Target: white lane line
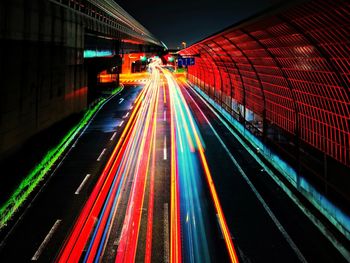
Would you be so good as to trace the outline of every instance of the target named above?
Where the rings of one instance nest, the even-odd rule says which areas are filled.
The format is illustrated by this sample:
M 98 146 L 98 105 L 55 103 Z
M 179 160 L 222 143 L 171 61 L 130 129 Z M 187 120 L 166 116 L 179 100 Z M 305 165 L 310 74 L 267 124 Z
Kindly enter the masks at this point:
M 119 103 L 120 105 L 124 100 L 124 98 L 120 98 Z
M 282 183 L 278 177 L 267 167 L 265 165 L 260 159 L 254 152 L 250 152 L 251 156 L 260 164 L 271 177 L 277 185 L 279 185 L 282 189 L 289 197 L 301 210 L 308 218 L 319 230 L 332 244 L 341 254 L 349 263 L 350 261 L 350 252 L 347 247 L 334 236 L 328 229 L 309 209 L 305 207 L 297 196 L 291 192 L 291 190 L 286 187 L 284 183 Z M 221 121 L 231 133 L 244 147 L 248 147 L 232 129 L 228 125 L 225 120 L 221 120 L 221 118 L 207 102 L 201 96 L 192 86 L 191 88 L 195 93 L 207 106 Z
M 166 121 L 166 111 L 164 110 L 163 115 L 163 119 L 165 123 Z
M 83 187 L 91 175 L 92 174 L 87 174 L 80 185 L 75 192 L 75 195 L 79 195 L 80 192 Z
M 52 237 L 54 233 L 59 226 L 62 220 L 58 219 L 54 224 L 50 230 L 41 244 L 31 259 L 33 261 L 34 261 L 38 260 L 43 251 L 45 247 L 48 243 Z
M 212 125 L 207 118 L 200 109 L 196 102 L 194 100 L 192 96 L 186 91 L 187 93 L 195 103 L 196 106 L 200 111 L 202 115 L 217 138 L 240 173 L 257 198 L 260 202 L 265 210 L 272 220 L 273 222 L 281 233 L 284 238 L 296 254 L 300 262 L 306 263 L 307 261 L 297 246 L 277 218 L 265 201 L 257 190 L 244 171 L 238 162 L 233 156 L 225 144 Z
M 129 109 L 131 109 L 129 110 L 133 109 L 133 107 L 132 105 Z
M 121 127 L 123 125 L 124 121 L 123 119 L 119 124 L 118 127 Z
M 127 118 L 129 116 L 129 112 L 127 112 L 123 117 L 123 118 Z
M 241 167 L 238 162 L 232 155 L 217 134 L 216 135 L 221 143 L 228 154 L 230 158 L 237 168 L 253 192 L 264 208 L 267 213 L 270 217 L 287 242 L 296 254 L 300 261 L 301 262 L 306 263 L 307 261 L 300 250 L 299 249 L 285 229 L 279 221 L 275 215 L 262 197 Z
M 168 208 L 168 203 L 164 203 L 164 231 L 163 229 L 164 237 L 164 261 L 165 263 L 169 263 L 169 225 Z
M 101 153 L 97 159 L 97 161 L 100 161 L 102 157 L 106 150 L 106 148 L 104 148 Z
M 114 132 L 111 138 L 110 137 L 110 141 L 113 141 L 117 133 L 118 132 Z
M 164 136 L 164 141 L 163 156 L 163 160 L 167 160 L 167 149 L 166 140 L 166 136 Z
M 72 150 L 72 148 L 69 148 L 68 150 L 60 160 L 59 162 L 52 172 L 49 174 L 48 178 L 40 188 L 24 210 L 19 216 L 18 219 L 7 233 L 5 237 L 1 240 L 0 245 L 0 250 L 1 250 L 9 237 L 13 232 L 21 221 L 22 221 L 24 217 L 27 213 L 32 205 L 47 186 L 56 173 Z M 123 85 L 122 89 L 115 94 L 111 96 L 104 102 L 102 104 L 98 110 L 96 111 L 80 133 L 76 139 L 74 141 L 75 146 L 76 144 L 85 133 L 86 130 L 88 129 L 95 118 L 101 110 L 109 101 L 117 96 L 124 90 L 124 86 Z

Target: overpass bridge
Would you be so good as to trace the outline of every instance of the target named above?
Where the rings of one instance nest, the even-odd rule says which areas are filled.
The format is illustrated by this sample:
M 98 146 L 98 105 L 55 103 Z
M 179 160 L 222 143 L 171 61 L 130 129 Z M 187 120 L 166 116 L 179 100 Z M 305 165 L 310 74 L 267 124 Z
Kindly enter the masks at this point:
M 86 0 L 37 0 L 33 1 L 1 1 L 0 6 L 1 15 L 0 36 L 2 47 L 0 52 L 1 58 L 1 75 L 2 87 L 1 106 L 0 155 L 4 155 L 17 147 L 28 138 L 47 127 L 73 113 L 82 111 L 87 105 L 88 94 L 93 93 L 89 98 L 89 102 L 93 101 L 97 75 L 99 71 L 117 66 L 121 67 L 121 57 L 125 54 L 135 52 L 152 53 L 164 49 L 162 43 L 115 2 L 111 0 L 90 1 Z

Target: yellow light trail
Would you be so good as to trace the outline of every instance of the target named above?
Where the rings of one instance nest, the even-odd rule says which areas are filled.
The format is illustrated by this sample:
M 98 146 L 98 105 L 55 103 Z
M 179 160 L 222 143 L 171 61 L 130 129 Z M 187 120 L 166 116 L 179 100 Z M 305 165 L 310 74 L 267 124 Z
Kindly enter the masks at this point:
M 204 170 L 214 204 L 219 220 L 220 227 L 221 227 L 226 245 L 230 258 L 231 262 L 235 263 L 239 262 L 236 251 L 233 244 L 228 226 L 223 212 L 212 177 L 207 161 L 204 151 L 204 148 L 202 144 L 198 133 L 193 120 L 192 115 L 184 98 L 179 86 L 178 87 L 177 82 L 175 85 L 178 90 L 178 94 L 184 105 L 187 113 L 189 117 L 190 123 L 193 130 L 193 133 L 195 137 L 195 140 L 198 146 L 198 150 L 200 154 L 200 157 Z M 168 74 L 169 77 L 173 78 L 170 73 L 167 72 L 164 74 Z
M 165 86 L 163 83 L 163 101 L 165 105 L 166 103 L 166 97 Z
M 177 263 L 182 262 L 181 247 L 181 238 L 180 223 L 179 206 L 178 202 L 179 202 L 177 182 L 177 176 L 178 170 L 177 172 L 176 150 L 176 146 L 175 139 L 176 141 L 174 114 L 174 99 L 171 92 L 169 92 L 170 107 L 171 125 L 171 221 L 170 244 L 170 263 Z M 170 91 L 170 87 L 168 87 L 169 91 Z
M 191 152 L 194 152 L 195 150 L 194 144 L 192 138 L 190 134 L 189 128 L 187 124 L 186 117 L 185 119 L 184 113 L 181 107 L 180 106 L 180 110 L 179 110 L 182 121 L 180 122 L 184 125 L 185 131 L 186 136 L 189 143 L 189 145 Z M 166 71 L 163 70 L 163 72 L 166 77 L 168 81 L 169 89 L 172 89 L 174 92 L 176 88 L 173 79 L 170 73 Z M 180 140 L 180 143 L 182 143 L 182 140 Z M 177 122 L 178 123 L 179 123 L 178 119 Z M 177 117 L 176 115 L 175 117 Z
M 148 170 L 150 162 L 151 151 L 149 145 L 152 145 L 153 140 L 155 137 L 155 119 L 151 120 L 152 118 L 156 118 L 157 114 L 156 112 L 159 98 L 159 83 L 152 81 L 147 90 L 147 97 L 143 104 L 143 112 L 147 115 L 143 123 L 142 119 L 145 117 L 141 113 L 138 117 L 138 136 L 134 135 L 137 138 L 142 138 L 136 159 L 137 167 L 135 174 L 136 174 L 132 189 L 132 193 L 129 199 L 128 210 L 122 233 L 126 233 L 123 235 L 126 239 L 121 240 L 116 259 L 116 262 L 134 262 L 136 254 L 138 241 L 142 210 L 145 195 L 146 183 L 148 176 Z M 147 143 L 149 138 L 151 138 L 151 144 Z M 144 158 L 145 151 L 148 157 Z M 144 122 L 145 126 L 141 127 Z M 131 224 L 133 228 L 129 228 Z M 131 156 L 135 154 L 128 154 Z M 156 81 L 157 79 L 157 73 L 156 75 Z

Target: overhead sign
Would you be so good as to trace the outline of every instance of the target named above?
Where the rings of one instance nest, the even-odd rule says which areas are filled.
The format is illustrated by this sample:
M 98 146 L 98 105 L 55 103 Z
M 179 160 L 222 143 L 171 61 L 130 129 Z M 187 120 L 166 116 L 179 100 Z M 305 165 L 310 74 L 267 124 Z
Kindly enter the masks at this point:
M 191 58 L 178 58 L 178 67 L 189 66 L 191 66 L 195 64 L 195 58 L 193 57 L 189 57 Z

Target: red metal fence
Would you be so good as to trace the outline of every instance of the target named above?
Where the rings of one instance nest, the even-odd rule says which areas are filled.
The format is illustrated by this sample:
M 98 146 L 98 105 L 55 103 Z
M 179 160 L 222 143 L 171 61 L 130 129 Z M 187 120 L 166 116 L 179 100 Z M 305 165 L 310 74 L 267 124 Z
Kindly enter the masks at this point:
M 346 166 L 350 167 L 350 52 L 350 1 L 332 0 L 317 0 L 306 2 L 302 4 L 234 26 L 199 42 L 181 51 L 181 55 L 196 56 L 196 65 L 188 67 L 188 78 L 221 104 L 228 110 L 245 117 L 245 110 L 239 111 L 236 106 L 249 109 L 259 116 L 264 121 L 278 126 L 290 134 L 332 157 Z

